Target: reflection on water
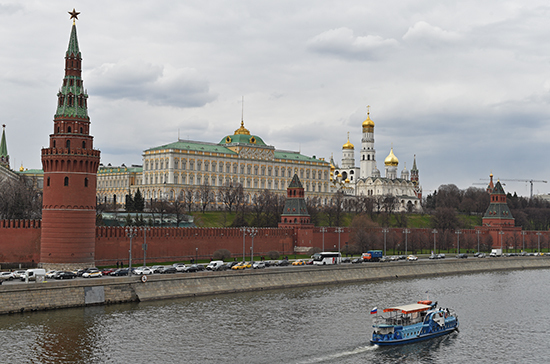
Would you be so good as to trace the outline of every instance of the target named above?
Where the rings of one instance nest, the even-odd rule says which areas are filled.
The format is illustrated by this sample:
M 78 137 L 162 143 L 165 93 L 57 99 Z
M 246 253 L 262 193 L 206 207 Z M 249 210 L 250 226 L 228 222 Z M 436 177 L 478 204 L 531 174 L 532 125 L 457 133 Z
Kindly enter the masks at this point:
M 478 274 L 355 284 L 348 284 L 170 300 L 16 314 L 0 317 L 1 363 L 143 363 L 203 363 L 223 360 L 235 363 L 442 363 L 545 362 L 550 353 L 546 346 L 537 344 L 545 341 L 550 319 L 546 313 L 549 270 L 535 270 Z M 461 325 L 460 332 L 423 342 L 397 347 L 381 347 L 370 345 L 371 308 L 410 303 L 426 297 L 425 291 L 442 306 L 454 308 L 458 312 Z

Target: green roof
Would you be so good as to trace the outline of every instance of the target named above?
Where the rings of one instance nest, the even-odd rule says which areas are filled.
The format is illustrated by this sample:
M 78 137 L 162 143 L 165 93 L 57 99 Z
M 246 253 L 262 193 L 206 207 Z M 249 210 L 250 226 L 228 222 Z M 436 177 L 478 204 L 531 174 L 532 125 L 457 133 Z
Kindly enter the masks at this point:
M 77 35 L 76 26 L 77 25 L 73 24 L 70 37 L 68 48 L 65 56 L 69 56 L 73 55 L 80 58 L 81 55 L 79 49 Z
M 309 157 L 301 154 L 299 152 L 287 151 L 282 151 L 284 150 L 277 151 L 277 149 L 274 153 L 274 157 L 277 159 L 295 160 L 298 161 L 318 162 L 327 164 L 328 166 L 328 162 L 313 157 Z
M 154 150 L 172 149 L 187 150 L 208 152 L 215 153 L 221 153 L 232 154 L 236 155 L 237 153 L 221 145 L 212 143 L 182 140 L 179 141 L 163 145 L 145 150 L 145 152 L 156 151 Z
M 253 135 L 239 134 L 235 135 L 229 135 L 223 138 L 219 143 L 220 145 L 243 144 L 255 145 L 262 146 L 266 146 L 266 143 L 259 136 Z

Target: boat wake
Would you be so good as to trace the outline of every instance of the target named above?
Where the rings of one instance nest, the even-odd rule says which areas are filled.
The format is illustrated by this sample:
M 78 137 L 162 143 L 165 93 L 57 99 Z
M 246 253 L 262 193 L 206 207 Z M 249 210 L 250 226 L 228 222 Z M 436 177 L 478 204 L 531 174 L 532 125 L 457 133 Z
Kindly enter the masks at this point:
M 370 345 L 366 346 L 362 346 L 351 350 L 327 355 L 320 357 L 312 358 L 302 361 L 297 362 L 296 364 L 308 364 L 328 362 L 341 358 L 355 355 L 375 350 L 380 347 L 377 345 Z

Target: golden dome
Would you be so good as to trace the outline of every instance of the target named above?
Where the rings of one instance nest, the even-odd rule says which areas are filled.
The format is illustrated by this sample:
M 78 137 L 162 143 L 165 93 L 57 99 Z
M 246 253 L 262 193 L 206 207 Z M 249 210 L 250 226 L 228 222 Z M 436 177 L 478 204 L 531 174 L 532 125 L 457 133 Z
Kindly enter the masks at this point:
M 367 114 L 367 118 L 362 124 L 363 129 L 368 128 L 373 129 L 375 125 L 373 121 L 370 118 L 370 106 L 367 106 L 368 111 Z
M 19 170 L 21 172 L 25 171 L 24 170 L 23 164 L 21 164 L 21 168 L 20 166 Z
M 350 183 L 350 182 L 349 178 L 346 178 L 345 183 Z
M 342 178 L 342 174 L 340 172 L 337 176 L 338 178 Z
M 394 154 L 393 151 L 393 146 L 388 156 L 386 157 L 384 162 L 386 166 L 392 166 L 397 167 L 399 162 L 397 158 Z
M 349 137 L 349 133 L 348 131 L 348 135 L 347 142 L 343 145 L 342 149 L 354 150 L 354 146 L 351 142 L 350 144 Z
M 249 130 L 244 127 L 244 121 L 241 121 L 241 125 L 239 129 L 238 129 L 233 133 L 236 135 L 250 135 L 250 134 Z

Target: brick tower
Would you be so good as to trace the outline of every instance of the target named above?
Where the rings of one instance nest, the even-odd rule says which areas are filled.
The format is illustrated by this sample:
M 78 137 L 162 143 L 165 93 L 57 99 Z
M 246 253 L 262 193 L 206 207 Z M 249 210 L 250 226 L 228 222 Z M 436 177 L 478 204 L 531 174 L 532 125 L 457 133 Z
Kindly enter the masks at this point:
M 89 135 L 90 121 L 87 110 L 87 95 L 81 76 L 81 54 L 79 50 L 75 21 L 73 20 L 73 24 L 68 47 L 65 57 L 65 75 L 58 96 L 57 108 L 54 118 L 54 130 L 50 137 L 49 147 L 42 149 L 41 157 L 44 173 L 41 248 L 40 262 L 43 267 L 81 266 L 94 264 L 96 207 L 96 175 L 100 159 L 100 151 L 93 149 L 93 136 Z M 76 20 L 78 13 L 72 9 L 71 18 Z

